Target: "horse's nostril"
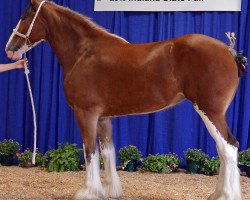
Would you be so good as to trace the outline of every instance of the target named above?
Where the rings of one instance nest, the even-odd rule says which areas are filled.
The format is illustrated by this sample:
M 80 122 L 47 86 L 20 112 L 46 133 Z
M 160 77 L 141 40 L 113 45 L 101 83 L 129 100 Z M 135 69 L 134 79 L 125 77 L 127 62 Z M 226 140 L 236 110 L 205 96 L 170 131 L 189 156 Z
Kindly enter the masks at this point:
M 13 45 L 11 45 L 6 48 L 6 52 L 9 51 L 18 51 L 21 47 L 21 45 L 17 44 Z
M 14 45 L 10 50 L 14 51 L 18 51 L 21 47 L 21 45 Z

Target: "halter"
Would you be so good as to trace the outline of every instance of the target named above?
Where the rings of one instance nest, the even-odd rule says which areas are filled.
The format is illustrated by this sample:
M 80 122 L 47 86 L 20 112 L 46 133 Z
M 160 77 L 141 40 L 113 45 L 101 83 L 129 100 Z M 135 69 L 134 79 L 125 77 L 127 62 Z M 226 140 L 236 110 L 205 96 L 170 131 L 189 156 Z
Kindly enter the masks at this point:
M 27 45 L 32 48 L 34 47 L 34 43 L 33 46 L 30 41 L 29 37 L 33 28 L 36 18 L 37 18 L 42 6 L 46 1 L 47 0 L 43 0 L 40 4 L 33 19 L 31 24 L 30 25 L 26 34 L 23 34 L 19 32 L 18 32 L 17 28 L 18 29 L 21 22 L 21 19 L 18 23 L 15 29 L 13 29 L 14 36 L 15 35 L 16 35 L 20 37 L 24 38 Z

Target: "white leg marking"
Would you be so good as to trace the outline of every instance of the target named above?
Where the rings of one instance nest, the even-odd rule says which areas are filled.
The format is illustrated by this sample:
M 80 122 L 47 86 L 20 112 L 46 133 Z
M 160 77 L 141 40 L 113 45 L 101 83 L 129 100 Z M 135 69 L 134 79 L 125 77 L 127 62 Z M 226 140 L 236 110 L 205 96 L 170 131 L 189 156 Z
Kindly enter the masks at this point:
M 99 166 L 99 153 L 97 149 L 96 152 L 93 154 L 92 154 L 90 163 L 87 163 L 86 158 L 85 156 L 86 168 L 86 188 L 84 188 L 77 192 L 75 199 L 79 200 L 92 199 L 102 199 L 106 197 L 105 192 L 101 184 L 101 182 L 99 174 L 100 171 Z M 85 152 L 85 148 L 84 151 L 84 155 L 86 155 Z
M 216 190 L 209 198 L 209 200 L 240 200 L 242 199 L 242 195 L 240 183 L 240 177 L 239 170 L 237 165 L 238 161 L 238 148 L 229 144 L 222 136 L 215 126 L 209 119 L 205 114 L 205 113 L 200 110 L 199 110 L 198 106 L 194 106 L 196 110 L 203 120 L 209 132 L 216 142 L 216 145 L 217 149 L 220 159 L 221 164 L 218 182 L 217 185 Z
M 102 154 L 104 159 L 105 171 L 105 190 L 109 197 L 116 198 L 122 196 L 122 189 L 119 177 L 116 170 L 116 166 L 115 151 L 113 144 L 106 144 L 102 150 Z

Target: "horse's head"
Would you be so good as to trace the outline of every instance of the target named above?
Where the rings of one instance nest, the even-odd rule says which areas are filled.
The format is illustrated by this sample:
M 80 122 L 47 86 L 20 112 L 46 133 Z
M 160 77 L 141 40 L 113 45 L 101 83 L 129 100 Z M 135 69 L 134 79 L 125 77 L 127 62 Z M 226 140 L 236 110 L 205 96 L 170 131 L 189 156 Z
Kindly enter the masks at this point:
M 47 23 L 42 20 L 41 14 L 41 10 L 42 6 L 45 1 L 35 0 L 31 0 L 31 1 L 28 5 L 26 10 L 25 11 L 22 15 L 20 20 L 13 32 L 6 46 L 5 50 L 9 59 L 16 60 L 21 59 L 24 53 L 25 53 L 42 41 L 45 40 L 46 32 L 44 28 L 44 23 Z

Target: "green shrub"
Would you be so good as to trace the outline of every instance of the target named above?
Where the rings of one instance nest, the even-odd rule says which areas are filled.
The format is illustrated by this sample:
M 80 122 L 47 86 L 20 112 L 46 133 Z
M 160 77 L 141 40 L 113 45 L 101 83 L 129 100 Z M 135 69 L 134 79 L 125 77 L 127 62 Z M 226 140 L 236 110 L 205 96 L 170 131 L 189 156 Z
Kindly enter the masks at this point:
M 118 158 L 120 162 L 120 164 L 124 167 L 126 167 L 126 164 L 130 161 L 138 161 L 142 156 L 141 152 L 137 149 L 138 148 L 132 145 L 125 147 L 120 149 L 118 154 Z
M 205 173 L 205 174 L 212 175 L 217 172 L 218 172 L 218 171 L 220 167 L 220 161 L 218 157 L 214 158 L 210 159 L 212 160 L 206 160 L 201 171 Z
M 20 145 L 17 141 L 13 140 L 9 139 L 11 140 L 8 140 L 4 139 L 0 144 L 0 154 L 9 155 L 10 155 L 14 157 L 19 150 L 20 149 Z
M 181 163 L 181 161 L 179 157 L 177 156 L 179 155 L 173 154 L 167 154 L 166 157 L 166 164 L 171 170 L 172 171 L 174 172 L 177 171 L 177 170 L 179 167 Z
M 239 162 L 241 165 L 250 166 L 250 148 L 246 150 L 239 153 Z
M 72 144 L 66 143 L 63 145 L 60 144 L 58 149 L 54 150 L 48 151 L 49 161 L 49 163 L 47 167 L 47 170 L 50 172 L 54 171 L 58 172 L 69 171 L 78 171 L 80 166 L 80 154 L 82 153 L 82 149 L 80 149 L 76 148 L 76 144 Z
M 42 155 L 44 154 L 37 152 L 36 157 L 36 165 L 42 167 L 42 168 L 46 168 L 48 164 L 48 155 L 46 154 Z
M 209 158 L 210 157 L 201 150 L 199 149 L 188 149 L 188 150 L 184 152 L 185 156 L 186 161 L 187 160 L 191 160 L 197 162 L 203 162 Z
M 170 168 L 171 167 L 167 166 L 167 156 L 165 155 L 160 155 L 156 154 L 158 155 L 151 155 L 144 159 L 143 162 L 142 166 L 142 170 L 147 171 L 153 172 L 156 173 L 168 173 L 170 172 Z

